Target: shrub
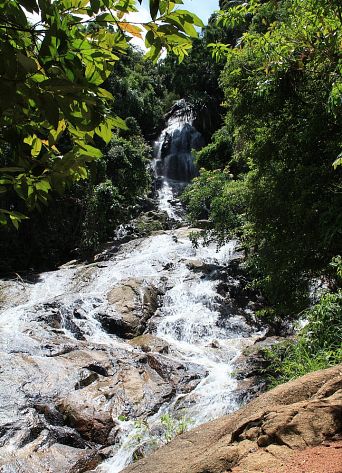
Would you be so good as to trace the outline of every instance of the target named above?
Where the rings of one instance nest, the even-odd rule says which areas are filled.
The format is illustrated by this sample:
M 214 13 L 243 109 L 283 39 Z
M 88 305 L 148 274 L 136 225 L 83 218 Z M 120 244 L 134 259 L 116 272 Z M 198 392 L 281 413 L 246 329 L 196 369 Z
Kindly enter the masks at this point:
M 303 375 L 307 373 L 328 367 L 342 362 L 342 289 L 335 293 L 327 293 L 321 297 L 321 301 L 305 312 L 305 316 L 307 323 L 303 329 L 301 329 L 295 340 L 289 340 L 283 343 L 277 345 L 265 351 L 266 357 L 270 362 L 270 366 L 267 370 L 267 374 L 272 387 Z

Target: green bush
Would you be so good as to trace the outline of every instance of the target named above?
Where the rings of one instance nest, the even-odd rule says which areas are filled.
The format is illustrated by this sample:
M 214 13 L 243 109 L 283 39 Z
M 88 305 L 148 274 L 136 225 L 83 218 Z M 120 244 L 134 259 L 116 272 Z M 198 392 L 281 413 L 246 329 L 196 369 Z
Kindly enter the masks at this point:
M 187 214 L 191 224 L 196 225 L 198 220 L 209 219 L 209 228 L 204 231 L 203 234 L 205 241 L 213 238 L 222 244 L 227 238 L 238 235 L 244 223 L 245 193 L 244 180 L 233 180 L 231 175 L 228 169 L 209 171 L 201 168 L 199 177 L 195 178 L 191 184 L 187 187 L 181 197 L 183 201 L 187 206 Z
M 342 291 L 340 290 L 336 293 L 328 293 L 324 295 L 318 303 L 304 313 L 307 323 L 303 329 L 301 329 L 295 340 L 289 340 L 283 343 L 277 345 L 265 351 L 266 356 L 270 363 L 266 373 L 272 387 L 296 378 L 310 372 L 326 368 L 335 364 L 342 363 Z

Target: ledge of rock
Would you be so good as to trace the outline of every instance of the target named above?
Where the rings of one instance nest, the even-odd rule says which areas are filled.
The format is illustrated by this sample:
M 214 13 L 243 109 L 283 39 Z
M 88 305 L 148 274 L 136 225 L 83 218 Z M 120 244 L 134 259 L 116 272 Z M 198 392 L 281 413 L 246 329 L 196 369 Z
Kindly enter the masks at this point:
M 178 437 L 173 441 L 150 456 L 141 460 L 125 469 L 123 473 L 226 473 L 230 471 L 238 472 L 259 473 L 265 472 L 268 467 L 277 472 L 299 450 L 320 445 L 338 438 L 342 431 L 342 364 L 332 368 L 312 373 L 291 382 L 281 385 L 257 398 L 235 413 L 211 422 Z
M 169 353 L 169 345 L 167 342 L 160 338 L 150 334 L 145 334 L 140 336 L 136 337 L 129 341 L 129 344 L 134 347 L 139 348 L 143 351 L 146 352 Z

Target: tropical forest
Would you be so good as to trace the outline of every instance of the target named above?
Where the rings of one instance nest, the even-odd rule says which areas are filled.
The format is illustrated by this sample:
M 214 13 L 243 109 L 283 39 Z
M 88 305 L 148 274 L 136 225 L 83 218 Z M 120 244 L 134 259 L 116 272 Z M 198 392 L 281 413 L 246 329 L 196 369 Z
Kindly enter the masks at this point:
M 342 473 L 342 0 L 0 0 L 0 473 Z

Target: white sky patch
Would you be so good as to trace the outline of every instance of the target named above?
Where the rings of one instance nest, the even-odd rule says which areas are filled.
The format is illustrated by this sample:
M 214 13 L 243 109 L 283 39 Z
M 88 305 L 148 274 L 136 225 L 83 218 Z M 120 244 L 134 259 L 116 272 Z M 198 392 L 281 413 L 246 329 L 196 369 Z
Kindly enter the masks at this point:
M 134 23 L 146 23 L 150 21 L 151 21 L 149 10 L 143 7 L 139 7 L 139 11 L 137 12 L 130 13 L 125 16 L 125 20 Z M 136 37 L 134 37 L 130 42 L 130 44 L 137 46 L 143 50 L 144 51 L 148 50 L 146 49 L 144 39 L 140 39 Z M 143 38 L 145 37 L 146 33 L 146 32 L 143 28 L 142 34 Z
M 41 19 L 40 15 L 34 12 L 35 13 L 31 13 L 27 11 L 24 9 L 26 15 L 29 21 L 33 24 L 34 24 L 38 23 Z

